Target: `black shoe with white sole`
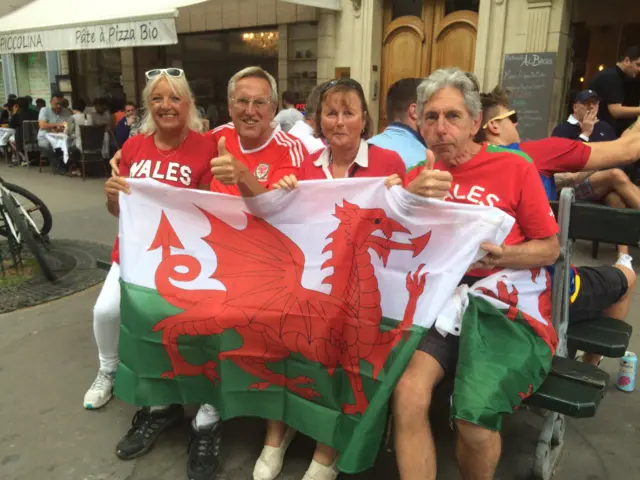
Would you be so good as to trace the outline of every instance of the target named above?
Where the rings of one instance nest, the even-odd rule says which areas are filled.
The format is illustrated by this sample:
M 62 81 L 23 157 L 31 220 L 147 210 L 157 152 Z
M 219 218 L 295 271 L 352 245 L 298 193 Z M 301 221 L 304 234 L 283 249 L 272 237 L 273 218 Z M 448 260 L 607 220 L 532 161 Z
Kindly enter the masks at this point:
M 197 429 L 192 426 L 192 433 L 189 448 L 189 452 L 187 470 L 189 480 L 214 480 L 220 465 L 221 429 L 221 421 L 217 421 L 213 426 L 201 429 Z
M 144 407 L 137 411 L 132 421 L 132 426 L 127 433 L 118 443 L 116 447 L 116 454 L 120 459 L 127 460 L 133 459 L 143 455 L 149 451 L 162 431 L 170 427 L 175 425 L 184 418 L 184 408 L 180 405 L 171 405 L 168 409 L 151 411 L 149 407 Z

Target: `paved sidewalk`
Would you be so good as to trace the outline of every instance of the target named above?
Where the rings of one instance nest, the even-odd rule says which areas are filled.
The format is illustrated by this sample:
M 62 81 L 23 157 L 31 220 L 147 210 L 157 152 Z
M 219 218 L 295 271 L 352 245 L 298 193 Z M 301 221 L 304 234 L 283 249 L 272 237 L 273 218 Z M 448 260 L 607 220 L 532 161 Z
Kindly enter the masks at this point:
M 116 442 L 126 432 L 135 409 L 116 399 L 100 411 L 87 411 L 82 408 L 82 397 L 94 378 L 97 362 L 90 315 L 100 287 L 96 287 L 48 304 L 0 316 L 0 480 L 173 480 L 186 478 L 187 422 L 163 437 L 152 452 L 136 461 L 122 462 L 113 453 Z M 569 420 L 566 449 L 555 480 L 597 480 L 634 478 L 640 469 L 640 390 L 630 394 L 619 392 L 612 386 L 602 403 L 597 418 L 586 420 Z M 0 175 L 33 191 L 47 203 L 54 213 L 54 236 L 87 239 L 111 244 L 118 224 L 104 210 L 103 181 L 70 179 L 37 172 L 0 167 Z M 523 412 L 509 418 L 504 429 L 504 453 L 497 479 L 505 480 L 525 480 L 529 471 L 541 420 L 531 413 Z M 264 423 L 253 418 L 226 422 L 224 430 L 225 469 L 222 480 L 250 480 L 254 461 L 260 452 Z M 314 445 L 308 439 L 296 438 L 286 459 L 282 480 L 300 480 L 309 460 Z M 443 418 L 436 427 L 440 474 L 439 478 L 455 480 L 460 478 L 454 465 L 452 436 Z M 376 468 L 355 477 L 344 475 L 339 478 L 394 480 L 397 476 L 393 455 L 382 453 Z M 613 246 L 602 246 L 599 262 L 588 261 L 589 244 L 580 245 L 580 261 L 594 264 L 610 262 L 613 257 Z M 629 321 L 636 326 L 640 320 L 640 293 L 636 292 Z M 603 367 L 614 379 L 618 362 L 608 359 L 603 362 Z M 631 348 L 640 349 L 640 333 L 635 333 Z M 640 250 L 634 249 L 636 263 L 640 266 Z

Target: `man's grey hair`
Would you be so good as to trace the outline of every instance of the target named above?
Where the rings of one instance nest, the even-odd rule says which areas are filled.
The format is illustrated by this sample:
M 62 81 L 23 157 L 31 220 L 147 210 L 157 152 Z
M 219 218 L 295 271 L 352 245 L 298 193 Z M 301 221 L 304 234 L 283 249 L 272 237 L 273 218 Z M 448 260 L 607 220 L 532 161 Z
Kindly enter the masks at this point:
M 279 99 L 277 89 L 277 84 L 273 76 L 259 66 L 250 66 L 234 74 L 229 81 L 228 86 L 228 98 L 231 99 L 235 91 L 237 82 L 244 78 L 252 77 L 257 78 L 261 78 L 265 80 L 269 83 L 271 92 L 271 100 L 274 105 L 278 105 L 278 101 Z
M 463 71 L 458 68 L 448 68 L 446 69 L 439 69 L 435 71 L 421 82 L 417 89 L 417 100 L 418 122 L 422 121 L 424 106 L 437 92 L 444 88 L 449 87 L 457 89 L 463 96 L 466 107 L 471 117 L 475 118 L 482 112 L 482 105 L 477 81 L 473 75 Z

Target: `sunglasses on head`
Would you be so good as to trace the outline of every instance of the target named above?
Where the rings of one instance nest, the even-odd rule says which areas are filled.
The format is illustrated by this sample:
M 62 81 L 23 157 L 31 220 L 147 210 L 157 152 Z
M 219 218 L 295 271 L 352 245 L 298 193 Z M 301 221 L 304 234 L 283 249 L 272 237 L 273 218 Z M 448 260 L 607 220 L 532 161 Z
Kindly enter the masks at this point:
M 489 120 L 484 124 L 483 129 L 486 129 L 490 121 L 497 121 L 507 119 L 509 119 L 514 125 L 518 123 L 518 118 L 517 113 L 515 110 L 511 110 L 511 111 L 498 115 L 494 117 Z
M 145 72 L 146 79 L 150 80 L 162 74 L 176 78 L 178 78 L 184 75 L 184 71 L 179 68 L 165 68 L 161 69 L 153 69 Z
M 329 82 L 322 88 L 321 95 L 321 100 L 328 90 L 338 85 L 343 85 L 348 88 L 356 90 L 360 94 L 363 99 L 364 97 L 364 93 L 361 85 L 356 81 L 352 79 L 348 78 L 343 78 L 339 79 L 335 79 Z

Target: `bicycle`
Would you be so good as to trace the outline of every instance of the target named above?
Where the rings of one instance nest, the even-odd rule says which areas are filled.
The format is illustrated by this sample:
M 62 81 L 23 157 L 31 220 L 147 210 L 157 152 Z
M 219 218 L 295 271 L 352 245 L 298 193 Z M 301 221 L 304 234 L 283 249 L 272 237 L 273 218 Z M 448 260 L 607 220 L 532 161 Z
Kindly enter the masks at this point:
M 48 280 L 53 281 L 57 278 L 46 258 L 43 251 L 48 238 L 42 231 L 27 209 L 19 201 L 14 194 L 0 178 L 0 234 L 8 238 L 9 249 L 16 265 L 21 264 L 21 249 L 25 243 L 39 266 L 42 273 Z M 43 221 L 43 227 L 50 231 L 52 222 L 50 212 L 38 198 L 26 190 L 19 187 L 18 194 L 23 197 L 36 200 L 38 204 L 45 207 L 41 210 Z

